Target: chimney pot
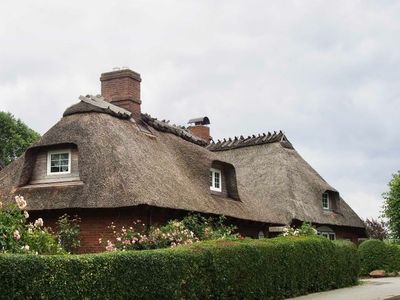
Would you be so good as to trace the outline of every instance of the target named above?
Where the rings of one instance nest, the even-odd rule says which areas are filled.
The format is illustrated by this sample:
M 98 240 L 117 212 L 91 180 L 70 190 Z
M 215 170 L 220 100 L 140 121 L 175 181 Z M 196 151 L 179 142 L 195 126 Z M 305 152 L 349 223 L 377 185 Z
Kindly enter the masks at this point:
M 202 118 L 197 118 L 189 120 L 188 124 L 195 124 L 193 125 L 188 127 L 188 130 L 194 135 L 204 140 L 208 143 L 210 143 L 211 139 L 212 139 L 210 135 L 210 127 L 206 126 L 210 124 L 210 121 L 208 117 L 200 117 Z
M 141 78 L 140 74 L 133 71 L 129 69 L 124 69 L 118 70 L 101 74 L 100 80 L 101 82 L 101 93 L 105 100 L 113 104 L 123 108 L 131 112 L 133 117 L 136 119 L 140 119 L 141 115 L 141 110 L 140 87 Z

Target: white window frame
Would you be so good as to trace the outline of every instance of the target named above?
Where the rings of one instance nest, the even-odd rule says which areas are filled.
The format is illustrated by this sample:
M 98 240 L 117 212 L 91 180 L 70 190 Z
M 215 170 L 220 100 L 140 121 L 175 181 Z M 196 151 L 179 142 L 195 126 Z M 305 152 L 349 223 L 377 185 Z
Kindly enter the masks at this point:
M 47 175 L 50 176 L 58 175 L 69 174 L 71 173 L 71 163 L 72 159 L 71 150 L 69 149 L 63 149 L 65 150 L 61 150 L 49 151 L 47 155 Z M 68 171 L 64 172 L 51 172 L 51 155 L 58 154 L 64 154 L 67 153 L 68 155 Z
M 322 194 L 322 208 L 325 210 L 329 210 L 330 208 L 330 203 L 329 194 L 330 193 L 326 192 Z M 327 205 L 328 206 L 324 206 L 324 195 L 326 195 Z
M 330 240 L 336 240 L 336 234 L 333 232 L 319 232 L 318 234 Z M 333 236 L 333 239 L 329 238 L 332 236 Z
M 222 191 L 222 174 L 221 170 L 213 168 L 210 168 L 210 172 L 212 173 L 212 181 L 211 179 L 212 185 L 211 184 L 210 189 L 211 191 L 220 192 Z M 219 175 L 219 187 L 215 187 L 215 174 L 218 173 Z

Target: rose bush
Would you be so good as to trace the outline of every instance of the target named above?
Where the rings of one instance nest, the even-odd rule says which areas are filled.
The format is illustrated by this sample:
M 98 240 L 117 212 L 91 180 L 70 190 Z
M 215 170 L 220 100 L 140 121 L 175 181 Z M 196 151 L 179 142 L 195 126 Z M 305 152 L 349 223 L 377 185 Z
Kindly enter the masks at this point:
M 25 209 L 27 205 L 25 199 L 21 196 L 15 196 L 15 204 L 6 206 L 0 202 L 0 252 L 5 253 L 20 253 L 43 254 L 56 254 L 65 252 L 58 244 L 56 239 L 49 228 L 45 228 L 43 219 L 39 218 L 33 223 L 28 223 L 29 214 Z
M 202 240 L 233 239 L 238 238 L 239 235 L 232 232 L 236 229 L 234 226 L 224 224 L 225 217 L 220 217 L 215 219 L 211 218 L 206 218 L 197 214 L 185 217 L 182 221 L 174 220 L 169 221 L 166 225 L 158 227 L 154 225 L 147 230 L 145 225 L 139 220 L 134 221 L 131 227 L 123 227 L 119 229 L 112 223 L 109 227 L 112 231 L 113 236 L 112 240 L 103 241 L 103 239 L 99 239 L 99 244 L 105 244 L 106 251 L 127 250 L 136 250 L 153 249 L 173 247 L 180 245 L 187 245 Z
M 317 230 L 309 223 L 304 222 L 299 228 L 295 228 L 288 226 L 287 226 L 283 229 L 283 233 L 282 236 L 314 236 L 318 234 Z

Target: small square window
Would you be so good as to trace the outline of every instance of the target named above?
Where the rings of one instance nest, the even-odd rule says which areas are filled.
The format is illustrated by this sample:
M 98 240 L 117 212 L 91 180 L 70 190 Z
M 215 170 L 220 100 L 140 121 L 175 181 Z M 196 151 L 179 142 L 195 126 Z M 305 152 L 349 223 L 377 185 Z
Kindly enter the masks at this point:
M 69 150 L 61 150 L 59 151 L 52 151 L 48 153 L 47 171 L 47 175 L 67 174 L 71 173 L 71 151 Z
M 212 169 L 214 168 L 210 169 L 210 190 L 220 192 L 222 191 L 221 186 L 221 171 L 217 169 Z

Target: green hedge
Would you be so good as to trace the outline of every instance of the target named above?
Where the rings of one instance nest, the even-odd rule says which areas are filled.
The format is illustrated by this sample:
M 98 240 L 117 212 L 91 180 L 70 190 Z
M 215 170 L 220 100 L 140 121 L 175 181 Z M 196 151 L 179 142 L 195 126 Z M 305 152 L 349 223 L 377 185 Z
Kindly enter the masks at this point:
M 0 295 L 12 299 L 206 299 L 277 299 L 357 284 L 359 269 L 359 263 L 356 249 L 346 244 L 333 243 L 323 238 L 301 238 L 297 237 L 260 240 L 226 241 L 219 241 L 196 243 L 191 246 L 168 249 L 81 255 L 36 256 L 32 255 L 0 255 Z
M 368 275 L 372 270 L 382 269 L 388 272 L 400 271 L 400 246 L 396 244 L 382 241 L 378 240 L 367 240 L 360 245 L 358 249 L 360 259 L 361 269 L 361 275 Z

